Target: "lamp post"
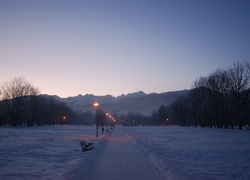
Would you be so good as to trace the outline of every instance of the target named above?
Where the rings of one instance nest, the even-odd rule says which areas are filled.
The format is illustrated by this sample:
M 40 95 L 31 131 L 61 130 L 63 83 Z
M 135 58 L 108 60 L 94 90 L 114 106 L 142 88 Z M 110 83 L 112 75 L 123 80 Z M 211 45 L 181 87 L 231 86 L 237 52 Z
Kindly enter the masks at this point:
M 98 128 L 99 124 L 98 119 L 98 109 L 99 103 L 96 102 L 92 105 L 95 107 L 96 111 L 96 138 L 98 138 Z
M 108 133 L 109 129 L 108 127 L 109 123 L 109 119 L 107 119 L 107 130 L 106 130 Z M 106 113 L 106 116 L 109 117 L 109 113 Z

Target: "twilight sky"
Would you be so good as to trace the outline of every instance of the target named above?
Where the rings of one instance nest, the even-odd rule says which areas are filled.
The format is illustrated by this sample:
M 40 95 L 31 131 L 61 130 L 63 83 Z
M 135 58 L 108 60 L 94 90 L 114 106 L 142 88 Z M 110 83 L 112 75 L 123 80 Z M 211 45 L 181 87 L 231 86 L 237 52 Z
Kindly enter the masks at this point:
M 244 0 L 105 0 L 0 0 L 0 85 L 14 77 L 22 76 L 33 85 L 39 89 L 42 94 L 57 95 L 61 97 L 75 96 L 79 94 L 88 94 L 103 95 L 110 94 L 116 96 L 142 90 L 146 93 L 158 92 L 158 93 L 176 90 L 190 89 L 195 79 L 201 76 L 207 76 L 218 68 L 229 67 L 235 62 L 250 61 L 250 0 Z

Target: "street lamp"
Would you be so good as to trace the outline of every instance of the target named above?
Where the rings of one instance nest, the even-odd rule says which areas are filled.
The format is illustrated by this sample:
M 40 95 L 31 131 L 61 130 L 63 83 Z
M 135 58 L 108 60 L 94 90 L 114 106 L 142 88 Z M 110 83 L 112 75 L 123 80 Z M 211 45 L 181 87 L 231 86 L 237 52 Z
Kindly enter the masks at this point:
M 166 125 L 168 125 L 169 121 L 168 117 L 167 119 L 166 117 Z
M 92 105 L 95 107 L 96 111 L 96 138 L 98 138 L 98 124 L 99 126 L 98 117 L 98 109 L 99 103 L 96 102 Z
M 109 123 L 109 119 L 107 119 L 107 128 L 106 130 L 108 133 L 109 129 L 108 127 Z M 106 113 L 106 116 L 109 117 L 109 113 Z

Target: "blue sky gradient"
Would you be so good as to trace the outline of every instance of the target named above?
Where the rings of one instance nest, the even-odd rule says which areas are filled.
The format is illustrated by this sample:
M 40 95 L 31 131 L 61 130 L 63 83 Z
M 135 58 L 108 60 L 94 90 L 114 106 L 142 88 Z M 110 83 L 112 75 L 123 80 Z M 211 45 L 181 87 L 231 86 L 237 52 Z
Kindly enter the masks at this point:
M 195 79 L 201 76 L 206 76 L 218 68 L 228 67 L 238 61 L 250 61 L 250 1 L 246 0 L 134 0 L 43 0 L 39 1 L 29 0 L 0 0 L 0 84 L 7 81 L 16 76 L 23 76 L 44 94 L 57 95 L 65 97 L 88 93 L 98 95 L 110 94 L 116 96 L 141 90 L 147 93 L 157 92 L 158 93 L 175 90 L 190 89 Z

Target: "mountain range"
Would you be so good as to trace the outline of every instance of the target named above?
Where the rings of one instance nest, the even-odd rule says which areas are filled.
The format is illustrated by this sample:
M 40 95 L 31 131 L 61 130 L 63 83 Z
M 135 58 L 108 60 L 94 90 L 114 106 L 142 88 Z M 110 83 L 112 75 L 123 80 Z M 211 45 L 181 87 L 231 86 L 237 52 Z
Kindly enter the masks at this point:
M 160 93 L 156 93 L 146 94 L 142 91 L 127 94 L 127 95 L 122 94 L 121 96 L 115 97 L 110 95 L 100 96 L 96 96 L 92 94 L 80 95 L 72 97 L 65 98 L 61 98 L 57 96 L 53 96 L 57 100 L 65 103 L 77 113 L 81 113 L 89 111 L 94 111 L 93 105 L 94 101 L 99 103 L 99 107 L 102 111 L 111 113 L 118 113 L 118 114 L 122 113 L 126 114 L 129 112 L 136 113 L 140 113 L 146 115 L 150 115 L 153 110 L 157 110 L 162 104 L 167 105 L 175 101 L 179 96 L 183 96 L 188 94 L 191 90 L 183 90 L 179 91 L 175 91 Z

